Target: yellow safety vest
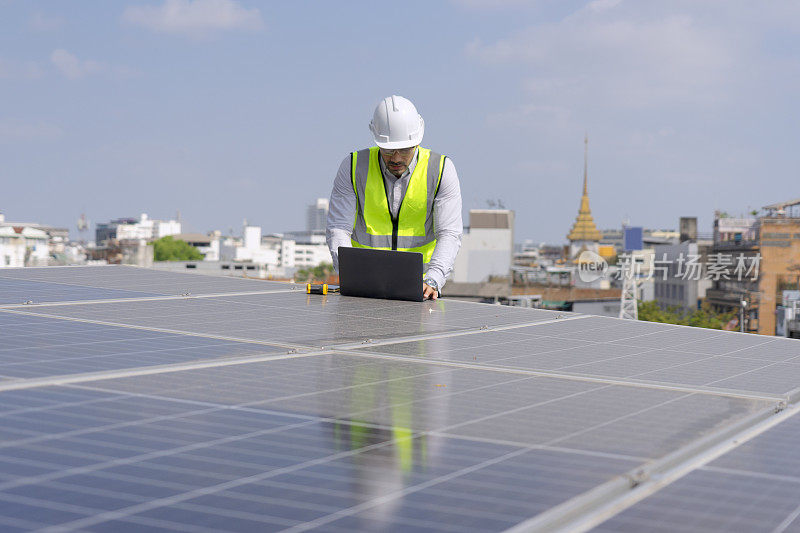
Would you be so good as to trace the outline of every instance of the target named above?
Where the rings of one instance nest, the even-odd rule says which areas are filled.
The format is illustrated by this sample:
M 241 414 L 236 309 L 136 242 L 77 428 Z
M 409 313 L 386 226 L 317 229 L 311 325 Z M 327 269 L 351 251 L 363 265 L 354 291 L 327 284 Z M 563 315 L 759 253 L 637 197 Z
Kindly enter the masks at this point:
M 439 186 L 444 166 L 445 157 L 421 146 L 418 150 L 417 162 L 409 181 L 408 187 L 400 207 L 397 218 L 392 217 L 380 167 L 378 146 L 351 153 L 351 178 L 357 201 L 357 208 L 351 242 L 354 247 L 419 252 L 423 254 L 423 263 L 429 263 L 436 244 L 434 228 L 433 205 Z

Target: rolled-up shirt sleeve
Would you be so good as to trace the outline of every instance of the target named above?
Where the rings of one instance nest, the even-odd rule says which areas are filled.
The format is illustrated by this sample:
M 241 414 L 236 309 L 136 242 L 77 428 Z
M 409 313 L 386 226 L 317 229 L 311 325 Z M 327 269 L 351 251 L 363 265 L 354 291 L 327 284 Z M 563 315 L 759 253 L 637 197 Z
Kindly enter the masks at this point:
M 447 277 L 452 270 L 457 255 L 460 248 L 463 231 L 462 214 L 462 202 L 459 181 L 455 167 L 451 160 L 446 158 L 438 193 L 434 202 L 434 227 L 437 241 L 426 275 L 436 281 L 440 289 L 444 287 Z
M 337 172 L 330 198 L 326 229 L 326 240 L 331 254 L 334 267 L 338 273 L 338 250 L 340 246 L 350 247 L 353 228 L 357 206 L 355 193 L 352 186 L 351 173 L 351 158 L 349 154 L 342 162 Z

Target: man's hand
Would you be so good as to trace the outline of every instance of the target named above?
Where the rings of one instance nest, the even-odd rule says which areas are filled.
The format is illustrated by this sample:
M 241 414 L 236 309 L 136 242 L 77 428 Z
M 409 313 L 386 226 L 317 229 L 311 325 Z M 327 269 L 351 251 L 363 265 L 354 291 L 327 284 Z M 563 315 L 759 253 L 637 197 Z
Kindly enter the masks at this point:
M 432 287 L 423 282 L 423 299 L 426 300 L 428 299 L 435 300 L 438 298 L 438 291 Z

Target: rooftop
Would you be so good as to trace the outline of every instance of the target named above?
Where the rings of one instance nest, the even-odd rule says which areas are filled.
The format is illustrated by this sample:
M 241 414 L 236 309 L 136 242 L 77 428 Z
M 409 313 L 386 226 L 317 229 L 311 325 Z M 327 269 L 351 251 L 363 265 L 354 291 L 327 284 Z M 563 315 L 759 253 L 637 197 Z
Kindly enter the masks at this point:
M 777 211 L 784 210 L 789 207 L 792 207 L 800 205 L 800 198 L 792 200 L 769 205 L 763 207 L 764 210 L 773 211 Z
M 212 238 L 208 235 L 203 234 L 199 233 L 182 233 L 176 234 L 170 236 L 175 240 L 180 240 L 184 241 L 188 243 L 204 244 L 208 245 L 212 243 Z

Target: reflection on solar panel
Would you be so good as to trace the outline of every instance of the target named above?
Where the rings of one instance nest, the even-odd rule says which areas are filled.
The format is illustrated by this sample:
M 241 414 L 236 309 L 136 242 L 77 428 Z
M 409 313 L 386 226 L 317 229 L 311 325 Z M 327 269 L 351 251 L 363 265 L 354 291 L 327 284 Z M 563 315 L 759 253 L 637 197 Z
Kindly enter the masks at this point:
M 793 452 L 800 433 L 796 403 L 800 381 L 800 341 L 564 313 L 447 301 L 411 303 L 306 294 L 286 284 L 115 267 L 0 270 L 0 530 L 93 531 L 155 530 L 176 531 L 455 531 L 648 530 L 723 531 L 800 528 L 800 463 Z

